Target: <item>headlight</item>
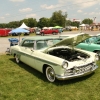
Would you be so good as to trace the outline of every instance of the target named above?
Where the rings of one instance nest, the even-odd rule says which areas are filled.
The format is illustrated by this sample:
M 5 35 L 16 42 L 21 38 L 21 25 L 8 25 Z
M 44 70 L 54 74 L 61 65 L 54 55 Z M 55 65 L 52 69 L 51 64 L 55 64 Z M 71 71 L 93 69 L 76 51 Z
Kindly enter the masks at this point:
M 64 61 L 63 60 L 62 66 L 65 70 L 68 66 L 68 63 Z

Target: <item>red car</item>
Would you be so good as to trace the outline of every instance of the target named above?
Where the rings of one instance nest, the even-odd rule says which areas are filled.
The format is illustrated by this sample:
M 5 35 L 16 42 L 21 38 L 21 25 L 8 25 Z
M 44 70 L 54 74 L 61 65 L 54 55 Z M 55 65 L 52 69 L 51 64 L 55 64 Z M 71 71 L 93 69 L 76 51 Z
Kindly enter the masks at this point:
M 44 29 L 40 31 L 40 33 L 42 36 L 46 34 L 53 34 L 54 35 L 59 33 L 58 29 Z

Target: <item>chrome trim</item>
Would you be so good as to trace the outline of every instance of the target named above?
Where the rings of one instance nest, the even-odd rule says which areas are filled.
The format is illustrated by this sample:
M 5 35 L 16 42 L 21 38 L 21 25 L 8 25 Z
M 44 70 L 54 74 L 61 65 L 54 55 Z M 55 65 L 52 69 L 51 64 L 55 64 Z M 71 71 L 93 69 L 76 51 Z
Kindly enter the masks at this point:
M 88 72 L 80 73 L 81 74 L 76 74 L 68 76 L 55 75 L 57 76 L 55 77 L 59 80 L 65 80 L 75 78 L 85 76 L 90 74 L 99 67 L 96 65 L 95 64 L 95 68 Z

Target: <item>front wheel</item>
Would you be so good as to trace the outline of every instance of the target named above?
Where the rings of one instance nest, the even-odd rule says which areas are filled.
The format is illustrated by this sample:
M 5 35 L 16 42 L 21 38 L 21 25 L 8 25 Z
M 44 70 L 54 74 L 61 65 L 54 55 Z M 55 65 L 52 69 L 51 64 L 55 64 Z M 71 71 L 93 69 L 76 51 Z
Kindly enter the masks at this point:
M 44 36 L 44 33 L 41 33 L 41 36 Z
M 17 63 L 19 63 L 20 62 L 18 56 L 19 55 L 15 55 L 16 64 Z
M 46 78 L 47 78 L 49 82 L 54 82 L 55 80 L 55 73 L 52 67 L 48 66 L 46 69 Z
M 54 32 L 51 34 L 56 35 L 56 33 Z

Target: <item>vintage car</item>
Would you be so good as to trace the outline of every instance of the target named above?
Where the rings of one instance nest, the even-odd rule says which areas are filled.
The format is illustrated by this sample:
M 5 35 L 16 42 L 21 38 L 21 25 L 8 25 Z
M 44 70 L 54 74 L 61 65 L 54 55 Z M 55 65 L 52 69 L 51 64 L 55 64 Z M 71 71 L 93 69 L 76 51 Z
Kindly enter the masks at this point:
M 89 51 L 97 53 L 99 56 L 99 60 L 100 58 L 100 34 L 99 34 L 95 36 L 90 36 L 90 37 L 82 41 L 77 45 L 75 46 L 78 48 Z M 59 37 L 63 39 L 68 38 L 66 37 L 70 37 L 67 35 L 60 35 Z M 78 34 L 80 34 L 79 32 Z M 72 34 L 72 36 L 73 36 L 73 35 Z
M 82 34 L 71 37 L 66 38 L 68 39 L 61 40 L 60 38 L 54 37 L 40 37 L 37 36 L 24 38 L 19 45 L 13 46 L 12 46 L 10 50 L 11 50 L 11 54 L 15 57 L 16 62 L 19 63 L 20 61 L 30 66 L 44 74 L 49 82 L 53 82 L 57 79 L 60 80 L 64 80 L 79 77 L 81 77 L 89 74 L 96 70 L 98 67 L 96 64 L 96 60 L 97 62 L 98 58 L 97 54 L 92 52 L 86 51 L 79 49 L 73 47 L 79 43 L 79 42 L 84 40 L 85 39 L 89 37 L 88 34 Z M 66 45 L 67 42 L 67 47 Z
M 85 50 L 94 52 L 98 54 L 100 59 L 100 37 L 96 36 L 91 36 L 91 37 L 83 41 L 76 46 L 77 48 L 84 49 Z

